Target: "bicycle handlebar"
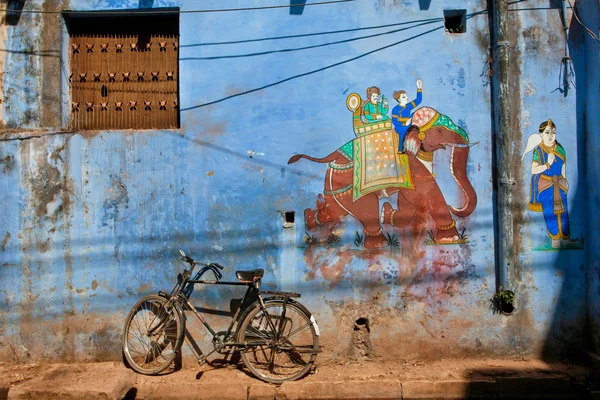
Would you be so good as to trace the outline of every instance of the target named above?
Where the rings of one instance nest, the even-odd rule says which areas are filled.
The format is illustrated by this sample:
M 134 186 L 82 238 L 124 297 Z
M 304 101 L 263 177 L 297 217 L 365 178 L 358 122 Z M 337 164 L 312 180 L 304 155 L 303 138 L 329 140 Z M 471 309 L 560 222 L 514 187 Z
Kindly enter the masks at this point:
M 224 269 L 224 267 L 217 263 L 212 263 L 209 265 L 214 266 L 222 270 Z
M 224 268 L 224 267 L 217 263 L 203 263 L 194 261 L 191 257 L 187 255 L 181 250 L 179 250 L 181 255 L 182 255 L 182 260 L 192 265 L 192 266 L 197 265 L 199 265 L 210 268 L 215 267 L 221 270 L 225 269 Z

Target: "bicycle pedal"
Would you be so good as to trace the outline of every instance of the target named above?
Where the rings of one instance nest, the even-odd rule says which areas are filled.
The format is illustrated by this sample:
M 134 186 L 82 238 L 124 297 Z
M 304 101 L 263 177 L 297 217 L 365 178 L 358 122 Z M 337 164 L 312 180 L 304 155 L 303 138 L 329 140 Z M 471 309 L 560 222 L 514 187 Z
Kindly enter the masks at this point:
M 201 366 L 207 362 L 207 361 L 206 357 L 202 357 L 197 360 L 199 365 L 200 366 Z

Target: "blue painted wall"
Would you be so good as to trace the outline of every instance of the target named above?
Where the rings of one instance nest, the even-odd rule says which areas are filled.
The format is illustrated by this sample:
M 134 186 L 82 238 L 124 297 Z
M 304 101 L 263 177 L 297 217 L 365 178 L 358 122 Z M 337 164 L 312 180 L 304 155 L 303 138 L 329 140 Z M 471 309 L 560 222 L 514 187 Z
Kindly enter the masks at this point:
M 597 246 L 586 242 L 587 251 L 533 251 L 547 240 L 542 215 L 527 211 L 531 159 L 520 160 L 528 138 L 542 121 L 552 118 L 568 158 L 569 206 L 573 235 L 594 238 L 586 223 L 586 206 L 599 196 L 586 188 L 598 178 L 593 161 L 586 161 L 584 148 L 599 146 L 590 137 L 598 125 L 583 119 L 579 90 L 572 88 L 566 95 L 556 90 L 565 40 L 559 10 L 540 0 L 511 6 L 512 41 L 511 48 L 515 118 L 514 159 L 495 168 L 510 168 L 516 180 L 516 247 L 520 261 L 510 286 L 517 295 L 517 311 L 511 316 L 493 314 L 488 303 L 495 290 L 492 166 L 492 113 L 488 56 L 489 37 L 486 1 L 435 1 L 425 8 L 419 0 L 388 1 L 374 0 L 305 7 L 301 15 L 293 15 L 288 8 L 238 12 L 180 14 L 180 83 L 181 129 L 170 131 L 123 131 L 79 132 L 0 142 L 0 188 L 5 211 L 0 217 L 0 341 L 4 344 L 1 358 L 108 359 L 120 357 L 119 338 L 125 313 L 141 295 L 167 288 L 183 265 L 175 259 L 179 247 L 196 257 L 228 265 L 224 276 L 233 280 L 235 269 L 266 268 L 264 287 L 298 291 L 321 325 L 324 357 L 346 358 L 352 345 L 352 331 L 356 318 L 369 317 L 375 353 L 388 357 L 423 358 L 456 355 L 551 355 L 580 344 L 589 301 L 592 319 L 598 324 Z M 287 160 L 297 152 L 323 157 L 355 137 L 345 97 L 375 84 L 392 103 L 392 91 L 406 89 L 410 98 L 416 94 L 415 79 L 423 79 L 423 103 L 447 115 L 468 132 L 472 144 L 467 171 L 479 199 L 474 213 L 455 222 L 470 240 L 461 245 L 427 245 L 427 231 L 435 228 L 427 216 L 418 216 L 408 229 L 385 231 L 397 237 L 398 247 L 369 251 L 353 243 L 362 226 L 348 217 L 332 228 L 307 233 L 321 244 L 307 243 L 302 211 L 315 207 L 317 194 L 322 193 L 326 166 L 304 160 L 288 167 Z M 40 124 L 41 86 L 58 75 L 43 77 L 44 57 L 9 52 L 4 59 L 5 125 L 22 128 L 62 128 Z M 20 51 L 46 45 L 36 34 L 56 18 L 24 13 L 17 27 L 8 27 L 5 49 Z M 458 205 L 464 200 L 449 171 L 449 151 L 437 151 L 434 162 L 435 176 L 448 203 Z M 177 6 L 183 10 L 265 6 L 261 1 L 153 2 L 152 7 Z M 466 8 L 469 18 L 465 35 L 445 34 L 441 18 L 447 8 Z M 74 1 L 59 7 L 72 10 L 137 9 L 138 1 Z M 209 308 L 227 308 L 237 290 L 200 291 L 197 298 Z M 284 230 L 282 212 L 296 211 L 296 227 Z M 574 57 L 592 53 L 576 37 L 571 44 Z M 593 70 L 577 64 L 577 72 L 598 86 Z M 56 98 L 68 99 L 68 86 Z M 586 270 L 586 257 L 596 264 Z M 586 96 L 597 99 L 592 89 Z
M 600 125 L 600 78 L 596 72 L 600 66 L 600 53 L 598 42 L 592 38 L 580 24 L 573 24 L 573 41 L 577 41 L 581 38 L 583 50 L 578 61 L 585 66 L 585 82 L 583 94 L 578 97 L 578 107 L 584 115 L 584 128 L 583 135 L 586 151 L 584 152 L 586 164 L 587 183 L 585 190 L 590 223 L 588 229 L 589 246 L 587 248 L 588 311 L 588 315 L 591 332 L 590 338 L 592 342 L 594 351 L 600 351 L 600 302 L 600 259 L 597 251 L 599 240 L 597 233 L 598 209 L 600 202 L 600 195 L 597 185 L 600 180 L 598 159 L 594 155 L 600 144 L 598 129 Z M 598 32 L 600 28 L 600 4 L 594 4 L 590 2 L 582 2 L 578 5 L 581 21 L 593 32 Z

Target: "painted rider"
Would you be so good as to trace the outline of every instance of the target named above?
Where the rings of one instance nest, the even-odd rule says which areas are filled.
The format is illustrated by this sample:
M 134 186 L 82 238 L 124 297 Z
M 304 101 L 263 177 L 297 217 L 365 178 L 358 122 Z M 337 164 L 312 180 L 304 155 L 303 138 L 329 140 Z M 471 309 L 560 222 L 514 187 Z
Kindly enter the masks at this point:
M 414 110 L 422 101 L 422 81 L 418 78 L 416 82 L 417 90 L 417 98 L 408 103 L 408 97 L 405 90 L 395 91 L 393 95 L 394 99 L 398 101 L 398 105 L 393 108 L 392 113 L 392 122 L 397 133 L 398 133 L 399 137 L 398 151 L 401 152 L 403 148 L 404 139 L 407 131 L 411 124 L 411 115 Z
M 529 209 L 535 212 L 543 212 L 547 230 L 553 248 L 558 248 L 570 244 L 579 243 L 578 239 L 570 240 L 570 228 L 567 201 L 568 183 L 566 177 L 566 153 L 564 149 L 556 140 L 556 125 L 549 119 L 539 125 L 539 135 L 535 134 L 530 137 L 523 157 L 533 150 L 533 156 L 531 168 L 531 191 Z
M 366 103 L 363 107 L 364 116 L 368 123 L 373 123 L 381 121 L 387 121 L 390 119 L 386 114 L 388 113 L 389 109 L 388 101 L 382 95 L 380 99 L 380 88 L 373 86 L 367 89 L 366 93 L 368 101 Z

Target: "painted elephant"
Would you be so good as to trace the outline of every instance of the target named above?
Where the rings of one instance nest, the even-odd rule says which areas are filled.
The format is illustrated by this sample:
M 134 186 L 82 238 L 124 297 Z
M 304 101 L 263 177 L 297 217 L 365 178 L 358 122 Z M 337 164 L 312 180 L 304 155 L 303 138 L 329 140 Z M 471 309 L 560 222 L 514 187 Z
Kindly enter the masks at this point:
M 326 223 L 333 222 L 347 215 L 357 218 L 364 226 L 365 239 L 364 248 L 377 248 L 387 246 L 387 241 L 382 229 L 382 223 L 400 227 L 409 224 L 419 207 L 423 207 L 438 226 L 434 237 L 436 243 L 456 243 L 459 237 L 452 214 L 461 218 L 470 215 L 476 207 L 477 196 L 467 176 L 466 169 L 470 147 L 468 137 L 465 131 L 453 124 L 449 118 L 442 115 L 445 119 L 445 123 L 427 121 L 420 126 L 412 124 L 406 135 L 405 147 L 413 183 L 413 188 L 388 187 L 368 194 L 353 201 L 352 191 L 353 177 L 352 160 L 340 149 L 323 158 L 315 158 L 302 154 L 295 155 L 288 160 L 288 165 L 303 158 L 320 163 L 330 163 L 325 176 L 325 188 L 324 195 L 319 195 L 316 209 L 306 209 L 304 213 L 306 228 L 310 230 Z M 465 197 L 465 204 L 460 208 L 448 206 L 432 173 L 433 152 L 451 147 L 450 169 L 455 180 Z M 379 211 L 379 199 L 398 191 L 398 204 L 396 210 L 387 202 Z

